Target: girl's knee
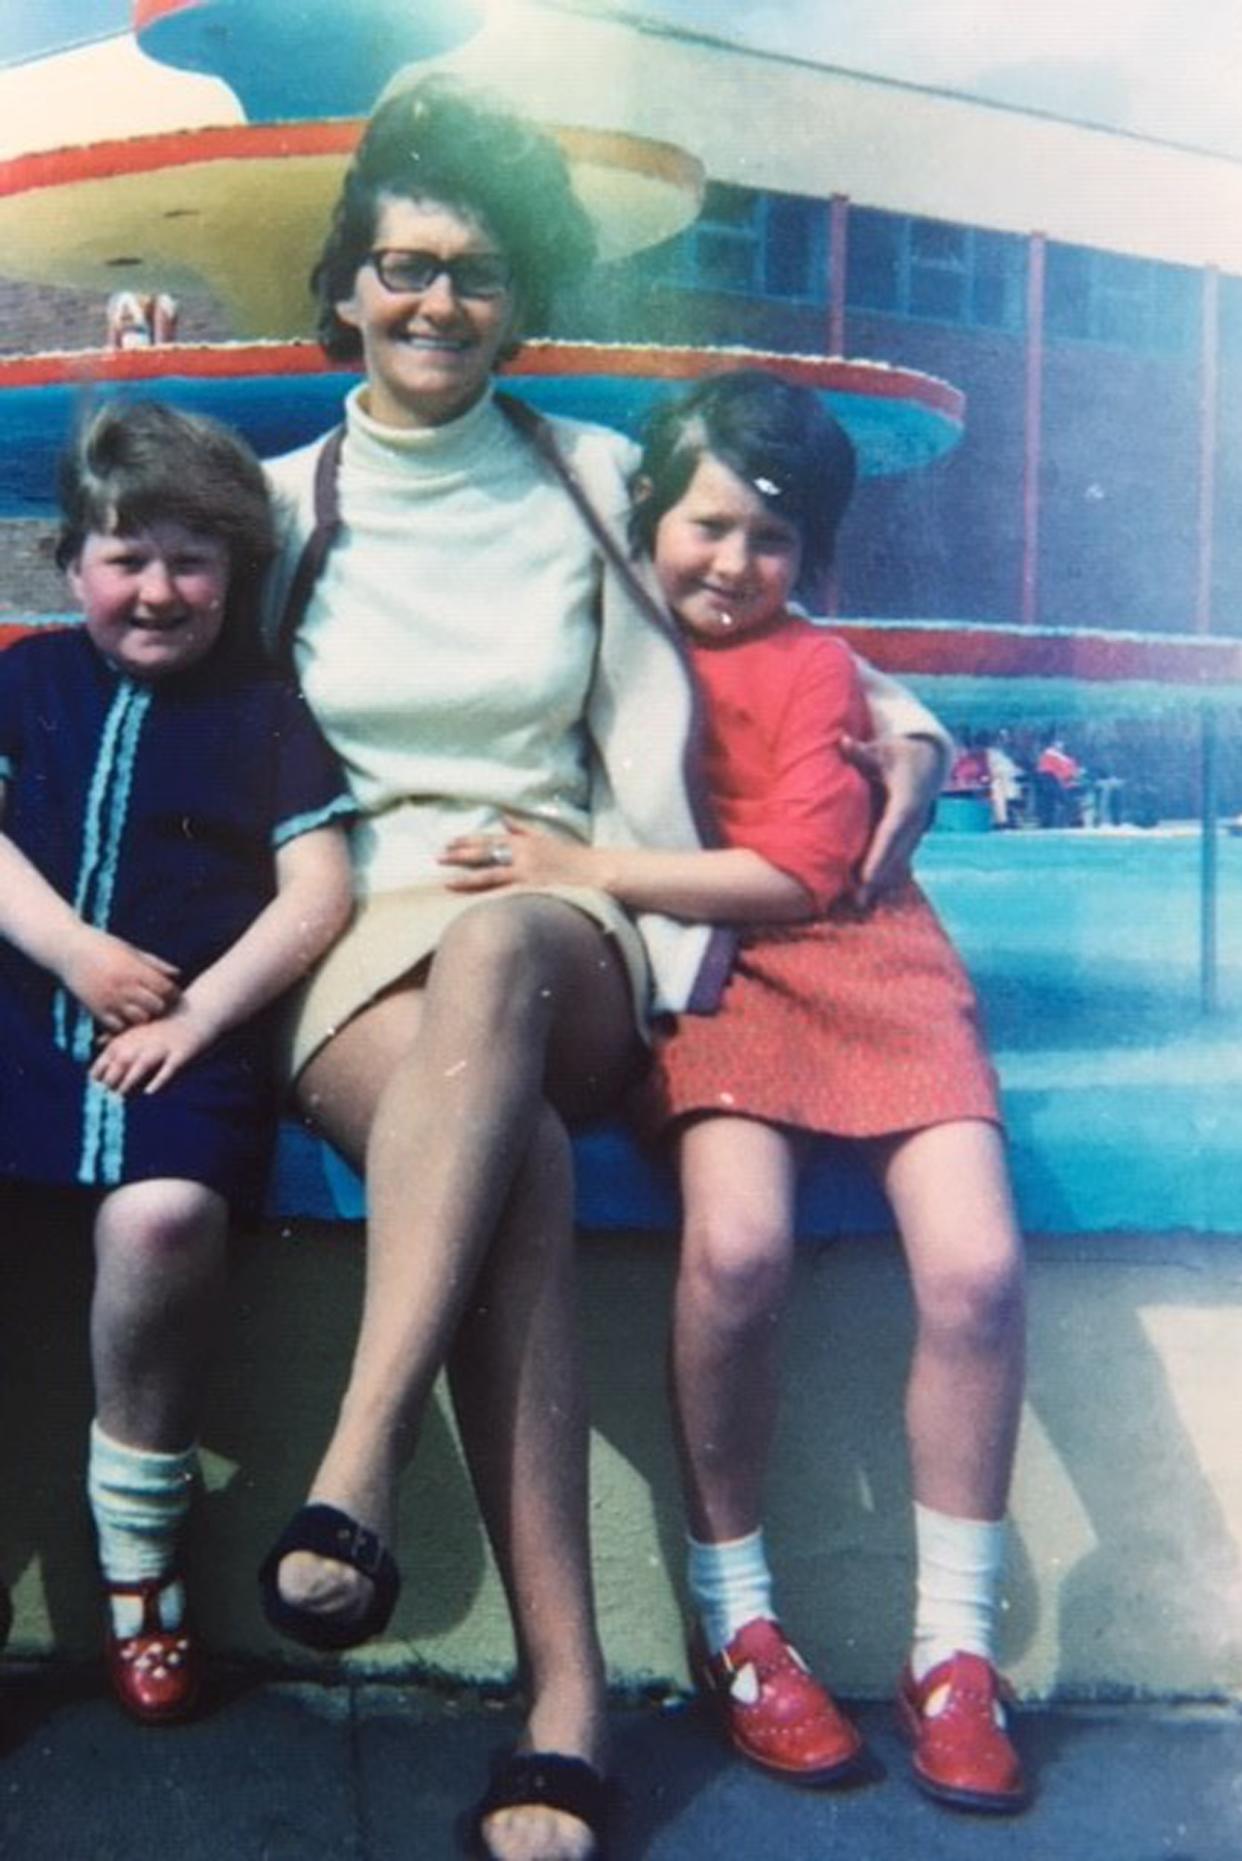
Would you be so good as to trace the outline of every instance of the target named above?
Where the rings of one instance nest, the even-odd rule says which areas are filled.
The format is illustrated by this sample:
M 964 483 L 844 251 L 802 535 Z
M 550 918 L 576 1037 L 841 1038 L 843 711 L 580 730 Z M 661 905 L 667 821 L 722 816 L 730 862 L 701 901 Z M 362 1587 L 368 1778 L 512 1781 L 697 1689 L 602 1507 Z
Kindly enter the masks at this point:
M 223 1198 L 213 1190 L 187 1181 L 169 1180 L 128 1185 L 107 1198 L 97 1215 L 96 1234 L 101 1248 L 122 1251 L 132 1258 L 145 1257 L 154 1263 L 190 1248 L 221 1248 L 227 1238 L 228 1214 Z
M 692 1300 L 720 1309 L 737 1318 L 771 1315 L 782 1303 L 788 1280 L 792 1247 L 791 1236 L 761 1214 L 736 1209 L 688 1216 L 683 1240 L 680 1272 L 683 1289 Z
M 948 1262 L 925 1276 L 916 1298 L 920 1324 L 954 1341 L 984 1348 L 998 1346 L 1020 1334 L 1024 1316 L 1024 1278 L 1020 1253 L 1006 1248 L 963 1260 Z

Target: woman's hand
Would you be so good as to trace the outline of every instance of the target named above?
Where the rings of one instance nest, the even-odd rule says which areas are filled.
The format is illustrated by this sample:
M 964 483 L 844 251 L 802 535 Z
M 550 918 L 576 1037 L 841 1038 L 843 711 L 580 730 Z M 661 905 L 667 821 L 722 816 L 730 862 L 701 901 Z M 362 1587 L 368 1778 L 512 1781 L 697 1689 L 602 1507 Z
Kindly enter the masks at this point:
M 56 971 L 66 987 L 104 1029 L 112 1033 L 165 1016 L 180 998 L 177 966 L 152 953 L 139 950 L 121 938 L 80 923 L 64 946 Z
M 439 857 L 441 864 L 459 869 L 445 881 L 449 889 L 472 892 L 488 891 L 518 884 L 538 886 L 601 884 L 601 851 L 578 842 L 536 830 L 508 818 L 503 833 L 461 835 L 449 842 Z
M 863 742 L 846 736 L 840 740 L 841 755 L 884 792 L 883 807 L 864 856 L 852 898 L 860 908 L 866 908 L 880 896 L 899 887 L 909 876 L 911 858 L 928 824 L 943 782 L 944 756 L 938 741 L 918 736 L 894 736 Z
M 90 1068 L 92 1080 L 124 1096 L 140 1091 L 155 1093 L 215 1040 L 215 1029 L 182 998 L 163 1018 L 128 1028 L 109 1039 Z

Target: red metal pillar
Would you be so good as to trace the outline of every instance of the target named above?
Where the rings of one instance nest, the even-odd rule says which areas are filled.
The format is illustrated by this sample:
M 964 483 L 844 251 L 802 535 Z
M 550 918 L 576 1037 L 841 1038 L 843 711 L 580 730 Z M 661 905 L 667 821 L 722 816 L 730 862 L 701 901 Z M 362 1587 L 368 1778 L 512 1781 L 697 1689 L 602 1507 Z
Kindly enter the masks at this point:
M 1023 533 L 1020 581 L 1019 618 L 1024 625 L 1035 625 L 1038 612 L 1038 569 L 1044 358 L 1046 235 L 1035 231 L 1028 238 L 1027 326 L 1025 385 L 1025 427 L 1023 477 Z
M 828 338 L 827 354 L 841 356 L 845 353 L 846 289 L 848 245 L 849 197 L 835 192 L 829 202 Z
M 846 294 L 849 214 L 850 204 L 848 196 L 834 192 L 829 201 L 829 244 L 827 354 L 844 356 L 846 337 Z M 830 618 L 836 618 L 841 612 L 841 581 L 839 569 L 834 566 L 827 576 L 823 592 L 824 614 Z
M 1212 591 L 1219 407 L 1219 313 L 1220 279 L 1218 268 L 1208 265 L 1203 271 L 1201 307 L 1200 393 L 1200 453 L 1199 466 L 1197 580 L 1194 619 L 1194 631 L 1203 634 L 1212 632 Z M 1201 1007 L 1206 1014 L 1218 1008 L 1218 716 L 1208 703 L 1203 705 L 1200 720 L 1201 768 L 1200 935 Z

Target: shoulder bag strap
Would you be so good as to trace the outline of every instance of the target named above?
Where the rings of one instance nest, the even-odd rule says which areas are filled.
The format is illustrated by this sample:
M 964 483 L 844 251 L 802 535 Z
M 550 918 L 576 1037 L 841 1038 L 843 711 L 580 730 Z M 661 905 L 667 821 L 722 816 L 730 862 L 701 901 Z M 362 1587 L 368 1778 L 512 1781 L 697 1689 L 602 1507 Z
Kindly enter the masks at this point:
M 287 671 L 292 669 L 293 641 L 302 622 L 314 587 L 322 572 L 329 552 L 340 528 L 340 510 L 337 478 L 345 428 L 340 426 L 331 432 L 321 448 L 315 463 L 313 490 L 313 528 L 304 545 L 292 579 L 275 638 L 274 651 L 277 664 Z
M 633 598 L 651 619 L 666 633 L 671 629 L 665 612 L 635 572 L 634 566 L 601 516 L 559 446 L 552 426 L 544 417 L 522 400 L 498 390 L 494 399 L 517 431 L 527 438 L 561 483 L 608 562 L 621 578 Z

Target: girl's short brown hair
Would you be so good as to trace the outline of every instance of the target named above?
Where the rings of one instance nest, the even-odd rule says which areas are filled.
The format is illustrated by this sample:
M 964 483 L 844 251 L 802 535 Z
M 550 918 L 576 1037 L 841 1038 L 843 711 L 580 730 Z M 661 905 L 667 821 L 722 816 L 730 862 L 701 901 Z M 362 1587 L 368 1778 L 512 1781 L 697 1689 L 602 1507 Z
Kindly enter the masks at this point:
M 644 425 L 642 461 L 634 480 L 635 499 L 629 526 L 634 548 L 651 554 L 659 521 L 685 494 L 703 456 L 711 454 L 752 487 L 768 508 L 794 525 L 803 546 L 799 590 L 813 600 L 833 560 L 838 529 L 858 475 L 852 441 L 815 391 L 760 369 L 740 369 L 708 377 L 677 399 L 658 407 Z
M 244 439 L 220 422 L 155 401 L 108 402 L 85 419 L 61 459 L 59 483 L 61 522 L 54 553 L 62 569 L 76 562 L 88 534 L 136 533 L 162 522 L 177 522 L 193 532 L 223 540 L 229 556 L 229 581 L 221 643 L 244 655 L 258 655 L 258 609 L 264 574 L 277 549 L 270 497 L 262 467 Z

